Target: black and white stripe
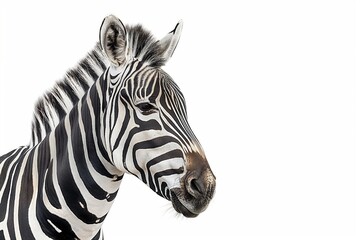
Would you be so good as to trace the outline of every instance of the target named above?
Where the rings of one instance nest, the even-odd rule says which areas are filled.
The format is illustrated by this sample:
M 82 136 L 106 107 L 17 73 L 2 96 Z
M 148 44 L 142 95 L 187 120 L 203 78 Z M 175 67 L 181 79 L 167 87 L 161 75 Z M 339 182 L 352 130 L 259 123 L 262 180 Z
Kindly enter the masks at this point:
M 139 26 L 125 27 L 114 15 L 105 18 L 100 30 L 100 43 L 77 67 L 67 73 L 64 79 L 38 101 L 33 122 L 33 131 L 31 144 L 14 150 L 0 157 L 0 239 L 102 239 L 101 226 L 116 196 L 122 179 L 125 173 L 134 174 L 159 195 L 173 202 L 175 210 L 193 218 L 206 208 L 213 195 L 215 187 L 215 178 L 210 169 L 200 144 L 191 130 L 187 120 L 185 100 L 179 88 L 171 78 L 160 68 L 171 56 L 178 42 L 182 25 L 180 24 L 160 41 L 156 41 L 151 34 Z M 119 38 L 123 43 L 118 44 Z

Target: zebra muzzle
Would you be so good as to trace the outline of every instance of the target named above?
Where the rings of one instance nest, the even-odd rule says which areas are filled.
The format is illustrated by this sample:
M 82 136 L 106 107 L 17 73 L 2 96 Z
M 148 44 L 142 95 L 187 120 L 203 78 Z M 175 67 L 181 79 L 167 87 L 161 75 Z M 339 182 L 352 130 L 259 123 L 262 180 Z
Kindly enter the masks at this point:
M 188 171 L 186 175 L 182 178 L 181 183 L 181 187 L 171 189 L 171 199 L 174 209 L 178 212 L 182 214 L 186 217 L 196 217 L 207 208 L 210 202 L 214 195 L 216 183 L 215 177 L 211 172 L 210 168 L 207 168 L 203 171 L 196 170 Z

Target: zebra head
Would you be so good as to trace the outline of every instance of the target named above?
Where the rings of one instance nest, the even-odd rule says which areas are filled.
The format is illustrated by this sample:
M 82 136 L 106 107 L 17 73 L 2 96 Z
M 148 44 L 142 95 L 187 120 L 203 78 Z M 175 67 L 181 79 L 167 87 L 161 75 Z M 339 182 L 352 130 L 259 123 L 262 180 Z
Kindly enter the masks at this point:
M 159 41 L 154 40 L 151 34 L 140 26 L 124 26 L 116 16 L 108 16 L 103 21 L 100 31 L 100 45 L 111 64 L 103 76 L 106 83 L 105 98 L 107 102 L 104 112 L 104 138 L 105 144 L 111 154 L 111 161 L 120 172 L 135 175 L 159 195 L 171 201 L 175 210 L 187 217 L 195 217 L 200 213 L 205 210 L 213 196 L 215 188 L 215 176 L 211 170 L 201 146 L 190 127 L 188 122 L 184 97 L 179 88 L 168 74 L 160 68 L 172 55 L 178 43 L 182 27 L 182 22 L 177 23 L 176 28 Z

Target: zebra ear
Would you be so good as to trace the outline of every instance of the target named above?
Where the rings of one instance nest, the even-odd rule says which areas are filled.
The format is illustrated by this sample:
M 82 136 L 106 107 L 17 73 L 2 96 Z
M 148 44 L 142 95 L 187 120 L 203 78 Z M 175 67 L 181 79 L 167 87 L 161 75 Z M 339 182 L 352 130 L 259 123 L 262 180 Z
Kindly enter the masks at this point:
M 175 28 L 159 41 L 162 50 L 162 57 L 166 62 L 171 56 L 172 58 L 173 53 L 175 50 L 179 41 L 181 35 L 183 24 L 182 20 L 181 22 L 180 20 L 175 27 Z
M 126 59 L 127 41 L 127 36 L 126 29 L 122 22 L 118 18 L 113 15 L 105 17 L 100 28 L 99 37 L 100 45 L 106 55 L 109 59 L 114 65 L 119 66 L 124 63 Z

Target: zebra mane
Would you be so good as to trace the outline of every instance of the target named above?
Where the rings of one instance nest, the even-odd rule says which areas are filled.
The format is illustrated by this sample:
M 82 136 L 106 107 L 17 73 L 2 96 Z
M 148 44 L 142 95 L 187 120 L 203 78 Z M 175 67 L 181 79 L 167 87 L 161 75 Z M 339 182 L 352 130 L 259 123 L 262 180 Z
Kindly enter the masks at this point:
M 151 33 L 140 25 L 133 26 L 127 26 L 126 28 L 128 37 L 128 41 L 130 53 L 130 60 L 135 58 L 144 62 L 148 64 L 153 67 L 160 67 L 164 65 L 167 60 L 163 58 L 163 54 L 164 49 L 162 49 L 159 41 L 155 39 Z
M 79 62 L 77 66 L 67 71 L 64 77 L 56 83 L 54 87 L 49 91 L 48 91 L 36 102 L 32 125 L 32 136 L 30 145 L 33 146 L 43 140 L 48 133 L 52 131 L 67 114 L 72 109 L 98 77 L 99 77 L 109 64 L 103 53 L 99 44 L 96 44 L 95 48 L 83 59 Z
M 68 70 L 63 78 L 57 82 L 53 88 L 45 93 L 36 103 L 34 113 L 32 124 L 32 134 L 30 146 L 34 146 L 43 140 L 50 132 L 54 130 L 61 121 L 71 110 L 109 65 L 110 63 L 102 51 L 99 43 L 97 43 L 94 49 L 72 69 Z M 130 59 L 136 58 L 154 67 L 159 67 L 164 65 L 165 61 L 161 56 L 162 50 L 159 43 L 150 32 L 146 30 L 139 24 L 134 26 L 126 26 L 128 38 L 129 50 Z

